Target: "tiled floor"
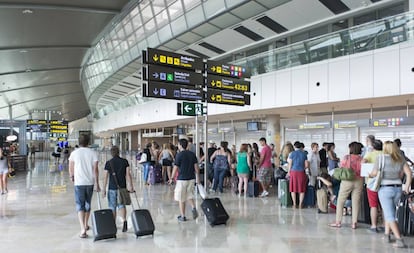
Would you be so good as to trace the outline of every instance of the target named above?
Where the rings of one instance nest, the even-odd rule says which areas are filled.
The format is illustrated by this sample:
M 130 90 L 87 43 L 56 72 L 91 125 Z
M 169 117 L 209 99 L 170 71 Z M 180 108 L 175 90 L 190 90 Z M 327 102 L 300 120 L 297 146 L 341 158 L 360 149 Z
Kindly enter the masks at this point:
M 94 242 L 91 230 L 88 239 L 79 239 L 79 226 L 75 209 L 72 184 L 68 179 L 67 166 L 55 166 L 53 161 L 37 159 L 29 163 L 31 169 L 27 172 L 19 172 L 17 176 L 9 181 L 9 193 L 0 197 L 0 251 L 9 253 L 16 252 L 159 252 L 207 252 L 211 253 L 230 252 L 264 252 L 319 252 L 394 252 L 393 248 L 382 239 L 382 235 L 366 232 L 367 225 L 360 225 L 360 229 L 352 230 L 349 225 L 349 216 L 344 219 L 345 225 L 339 229 L 331 228 L 326 225 L 334 219 L 334 213 L 326 214 L 317 214 L 316 209 L 295 210 L 290 208 L 281 208 L 279 202 L 273 193 L 265 199 L 255 198 L 240 199 L 230 193 L 224 193 L 220 197 L 231 218 L 226 226 L 210 227 L 202 214 L 197 220 L 191 220 L 184 223 L 177 223 L 178 205 L 173 200 L 173 188 L 165 185 L 145 186 L 137 180 L 135 185 L 142 207 L 150 209 L 156 226 L 155 236 L 136 239 L 130 221 L 129 232 L 121 233 L 121 225 L 118 219 L 118 239 Z M 411 252 L 414 245 L 413 238 L 405 238 L 410 249 L 400 249 L 395 251 Z M 94 196 L 92 209 L 96 209 L 96 194 Z M 200 206 L 201 199 L 197 198 L 197 205 Z M 107 202 L 103 200 L 105 208 Z

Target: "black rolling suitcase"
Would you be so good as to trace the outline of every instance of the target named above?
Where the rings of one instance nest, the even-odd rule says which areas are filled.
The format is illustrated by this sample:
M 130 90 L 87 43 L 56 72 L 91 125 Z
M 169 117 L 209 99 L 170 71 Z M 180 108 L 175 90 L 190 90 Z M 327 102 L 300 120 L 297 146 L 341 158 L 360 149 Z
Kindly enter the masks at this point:
M 256 166 L 254 166 L 253 171 L 253 179 L 248 181 L 247 194 L 248 197 L 258 197 L 259 195 L 259 181 L 257 181 L 256 176 Z
M 364 184 L 361 199 L 360 209 L 359 211 L 357 221 L 361 223 L 370 224 L 371 224 L 370 209 L 368 201 L 367 191 L 366 184 Z
M 306 207 L 314 207 L 316 203 L 316 194 L 314 186 L 308 185 L 306 190 L 303 205 Z
M 131 202 L 133 210 L 131 214 L 131 218 L 133 225 L 136 237 L 144 236 L 149 235 L 154 235 L 155 228 L 153 220 L 149 210 L 145 209 L 140 209 L 138 198 L 135 191 L 135 197 L 138 205 L 138 209 L 135 209 L 132 200 Z
M 409 236 L 414 235 L 414 225 L 413 221 L 414 217 L 412 217 L 413 215 L 410 210 L 409 203 L 409 198 L 412 198 L 413 196 L 412 194 L 408 194 L 402 193 L 401 198 L 398 204 L 396 212 L 396 219 L 398 226 L 399 229 L 402 235 L 407 236 Z
M 201 205 L 201 207 L 209 223 L 212 227 L 216 225 L 226 224 L 229 218 L 228 214 L 224 208 L 219 198 L 206 198 L 205 188 L 204 190 L 203 186 L 198 184 L 197 186 L 199 190 L 201 197 L 204 199 Z
M 101 209 L 100 196 L 98 191 L 97 194 L 98 206 L 99 210 L 94 211 L 92 214 L 92 221 L 93 227 L 94 241 L 103 240 L 105 239 L 116 238 L 117 229 L 114 217 L 113 218 L 113 213 L 111 209 Z

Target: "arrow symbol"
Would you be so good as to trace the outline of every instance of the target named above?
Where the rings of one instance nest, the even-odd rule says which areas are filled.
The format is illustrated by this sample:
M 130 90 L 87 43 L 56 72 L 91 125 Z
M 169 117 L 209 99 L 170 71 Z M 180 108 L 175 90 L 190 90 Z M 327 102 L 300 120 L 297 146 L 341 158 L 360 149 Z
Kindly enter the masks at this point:
M 211 69 L 214 73 L 216 69 L 216 68 L 214 65 L 212 68 L 211 66 Z
M 159 58 L 157 54 L 156 53 L 153 57 L 153 59 L 156 63 L 157 62 Z
M 211 98 L 212 101 L 215 101 L 215 95 L 212 95 Z
M 157 95 L 159 93 L 158 88 L 156 88 L 153 90 L 153 94 Z
M 184 108 L 184 111 L 185 109 L 186 113 L 190 113 L 188 112 L 192 111 L 192 107 L 190 105 L 186 104 Z
M 214 79 L 211 83 L 211 84 L 214 88 L 215 85 L 215 83 Z
M 153 77 L 157 79 L 159 76 L 160 75 L 156 72 L 155 71 L 152 75 Z

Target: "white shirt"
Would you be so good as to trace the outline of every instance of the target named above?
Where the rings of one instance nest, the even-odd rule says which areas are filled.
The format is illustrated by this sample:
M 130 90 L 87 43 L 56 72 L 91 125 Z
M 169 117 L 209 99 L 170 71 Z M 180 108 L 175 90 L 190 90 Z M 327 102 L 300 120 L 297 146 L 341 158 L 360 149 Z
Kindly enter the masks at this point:
M 74 162 L 74 186 L 87 185 L 94 185 L 94 164 L 98 161 L 98 157 L 95 151 L 89 148 L 85 147 L 81 147 L 74 150 L 70 155 L 69 160 Z

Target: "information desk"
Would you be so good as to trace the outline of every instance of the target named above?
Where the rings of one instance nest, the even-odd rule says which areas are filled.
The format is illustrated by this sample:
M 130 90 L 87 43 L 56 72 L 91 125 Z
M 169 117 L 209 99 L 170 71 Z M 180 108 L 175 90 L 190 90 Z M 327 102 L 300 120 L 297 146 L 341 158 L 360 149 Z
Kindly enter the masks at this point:
M 25 155 L 10 155 L 8 158 L 10 162 L 11 167 L 15 169 L 16 171 L 21 170 L 27 170 L 27 156 Z

